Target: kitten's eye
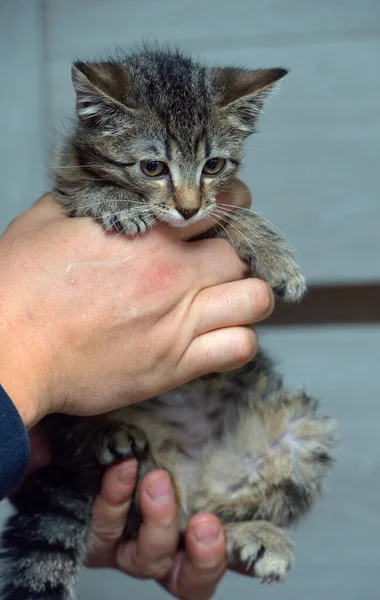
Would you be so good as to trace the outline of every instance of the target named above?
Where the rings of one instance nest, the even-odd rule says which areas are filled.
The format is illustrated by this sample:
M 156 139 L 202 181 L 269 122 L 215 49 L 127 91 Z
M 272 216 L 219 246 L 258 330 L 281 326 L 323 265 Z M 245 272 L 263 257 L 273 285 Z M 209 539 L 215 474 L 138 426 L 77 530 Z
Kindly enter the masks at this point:
M 166 174 L 169 170 L 165 162 L 159 161 L 141 161 L 140 165 L 142 170 L 144 174 L 151 177 L 155 177 Z
M 220 158 L 210 158 L 205 164 L 203 168 L 203 173 L 205 174 L 214 175 L 220 172 L 225 165 L 226 161 L 227 160 Z

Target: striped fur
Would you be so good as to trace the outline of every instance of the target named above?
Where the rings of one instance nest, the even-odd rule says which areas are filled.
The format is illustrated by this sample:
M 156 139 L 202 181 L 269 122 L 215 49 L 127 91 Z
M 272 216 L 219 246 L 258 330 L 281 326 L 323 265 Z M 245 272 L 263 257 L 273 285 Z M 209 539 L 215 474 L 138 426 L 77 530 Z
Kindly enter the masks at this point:
M 21 491 L 12 498 L 18 510 L 8 521 L 2 535 L 1 576 L 5 583 L 1 596 L 2 600 L 72 600 L 78 572 L 78 565 L 83 563 L 87 550 L 89 527 L 91 520 L 92 498 L 75 488 L 71 471 L 55 466 L 43 469 L 37 474 L 30 477 Z
M 102 417 L 78 418 L 56 415 L 44 419 L 45 431 L 57 456 L 55 464 L 29 477 L 12 499 L 16 509 L 3 532 L 0 571 L 2 578 L 1 600 L 73 600 L 76 578 L 90 544 L 89 531 L 93 503 L 106 465 L 136 455 L 139 465 L 139 480 L 153 468 L 163 468 L 171 473 L 177 496 L 181 537 L 191 516 L 201 511 L 217 513 L 225 528 L 229 565 L 252 566 L 263 581 L 282 581 L 292 564 L 293 548 L 283 529 L 307 515 L 320 493 L 331 463 L 336 434 L 335 422 L 319 416 L 317 402 L 304 392 L 287 391 L 272 361 L 261 351 L 249 364 L 234 372 L 208 375 L 161 396 Z M 264 100 L 277 81 L 287 73 L 284 69 L 250 70 L 210 67 L 194 62 L 177 51 L 146 49 L 139 53 L 102 62 L 73 64 L 73 81 L 77 96 L 77 127 L 57 155 L 54 169 L 56 198 L 72 216 L 90 216 L 101 221 L 106 228 L 132 234 L 142 233 L 161 220 L 179 227 L 203 217 L 221 216 L 214 197 L 235 178 L 242 158 L 244 140 L 252 132 Z M 268 221 L 252 212 L 226 209 L 222 225 L 207 234 L 228 238 L 242 259 L 251 266 L 251 274 L 268 281 L 277 295 L 291 302 L 301 299 L 306 283 L 286 239 Z M 126 539 L 137 537 L 141 520 L 137 486 L 125 533 Z M 162 177 L 148 177 L 141 167 L 147 161 L 160 161 L 166 165 Z M 221 158 L 221 172 L 211 176 L 203 171 L 208 159 Z

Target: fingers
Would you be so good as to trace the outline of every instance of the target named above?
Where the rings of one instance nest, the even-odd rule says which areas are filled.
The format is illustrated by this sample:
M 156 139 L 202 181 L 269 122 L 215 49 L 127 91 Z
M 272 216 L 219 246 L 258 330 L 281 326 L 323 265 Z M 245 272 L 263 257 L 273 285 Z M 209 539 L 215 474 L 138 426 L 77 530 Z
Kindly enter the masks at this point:
M 222 526 L 218 519 L 213 515 L 196 515 L 190 522 L 186 532 L 186 554 L 177 555 L 175 567 L 172 572 L 161 584 L 171 593 L 182 600 L 209 600 L 214 593 L 217 585 L 224 573 L 227 565 L 226 561 L 225 542 Z
M 116 556 L 116 566 L 133 576 L 139 577 L 159 579 L 166 576 L 173 567 L 173 557 L 178 544 L 178 535 L 175 498 L 169 474 L 164 471 L 155 471 L 148 474 L 144 479 L 141 485 L 139 497 L 139 502 L 143 517 L 143 522 L 140 528 L 137 540 L 128 542 L 119 546 Z
M 268 285 L 263 281 L 256 279 L 248 279 L 243 281 L 228 283 L 212 288 L 205 289 L 200 292 L 194 302 L 194 307 L 199 313 L 195 334 L 200 335 L 216 329 L 257 323 L 270 315 L 274 307 L 274 297 Z
M 114 567 L 116 563 L 117 544 L 123 533 L 136 483 L 137 463 L 134 459 L 110 467 L 104 475 L 100 493 L 95 502 L 91 538 L 91 548 L 88 558 L 88 567 Z
M 251 193 L 247 186 L 241 180 L 235 179 L 229 186 L 227 190 L 219 193 L 217 197 L 217 204 L 221 205 L 225 204 L 245 208 L 250 208 L 252 199 Z
M 274 305 L 274 299 L 273 294 L 268 285 L 260 280 L 252 279 L 221 285 L 211 289 L 202 290 L 194 300 L 194 310 L 198 312 L 195 329 L 196 336 L 183 356 L 180 365 L 182 381 L 197 377 L 210 372 L 221 372 L 241 367 L 254 357 L 258 349 L 258 342 L 256 333 L 249 325 L 260 321 L 268 316 L 272 312 Z
M 196 265 L 195 277 L 200 289 L 246 278 L 249 274 L 250 270 L 248 266 L 242 262 L 233 248 L 226 240 L 215 238 L 192 242 L 185 244 L 191 264 Z
M 256 333 L 250 326 L 243 327 L 232 327 L 216 330 L 199 336 L 193 340 L 182 358 L 180 365 L 182 372 L 181 383 L 211 372 L 221 372 L 236 369 L 242 366 L 251 360 L 257 352 L 258 348 L 258 342 Z

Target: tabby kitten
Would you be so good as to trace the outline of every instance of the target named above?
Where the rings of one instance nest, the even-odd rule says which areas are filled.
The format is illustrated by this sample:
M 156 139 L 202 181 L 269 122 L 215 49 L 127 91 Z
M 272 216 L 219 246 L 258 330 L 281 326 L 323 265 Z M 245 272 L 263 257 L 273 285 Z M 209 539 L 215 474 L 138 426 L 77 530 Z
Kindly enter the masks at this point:
M 224 524 L 229 564 L 251 566 L 263 581 L 283 581 L 292 563 L 292 545 L 282 529 L 297 521 L 311 509 L 330 465 L 336 430 L 334 421 L 317 415 L 317 402 L 304 392 L 287 391 L 271 360 L 261 352 L 248 364 L 235 372 L 207 375 L 160 396 L 101 417 L 77 418 L 55 415 L 45 419 L 45 427 L 58 461 L 32 475 L 12 499 L 18 512 L 10 518 L 3 534 L 3 600 L 67 600 L 73 597 L 78 568 L 85 561 L 93 501 L 105 466 L 129 456 L 138 457 L 140 479 L 153 468 L 164 468 L 171 473 L 177 494 L 180 529 L 183 533 L 190 517 L 200 511 L 216 513 Z M 205 217 L 212 221 L 223 212 L 224 221 L 209 234 L 228 239 L 243 260 L 250 264 L 252 276 L 263 278 L 286 301 L 298 301 L 305 292 L 305 282 L 285 239 L 264 219 L 250 211 L 216 206 L 215 197 L 238 173 L 245 139 L 251 134 L 267 93 L 287 74 L 285 69 L 250 70 L 203 66 L 175 51 L 146 48 L 122 59 L 93 63 L 75 62 L 71 71 L 77 99 L 77 127 L 55 159 L 55 196 L 72 216 L 90 216 L 101 221 L 106 229 L 115 229 L 128 235 L 140 234 L 162 220 L 178 228 Z M 138 485 L 124 534 L 130 538 L 137 535 L 140 523 Z

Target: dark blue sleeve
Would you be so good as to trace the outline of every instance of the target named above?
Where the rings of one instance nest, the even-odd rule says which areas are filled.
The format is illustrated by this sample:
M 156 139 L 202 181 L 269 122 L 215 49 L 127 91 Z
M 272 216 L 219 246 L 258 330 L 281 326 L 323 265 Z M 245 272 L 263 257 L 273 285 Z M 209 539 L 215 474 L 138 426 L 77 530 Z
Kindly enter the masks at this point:
M 0 499 L 2 499 L 10 493 L 17 485 L 20 481 L 26 469 L 30 456 L 30 445 L 28 433 L 20 416 L 15 406 L 6 393 L 4 389 L 0 386 Z

